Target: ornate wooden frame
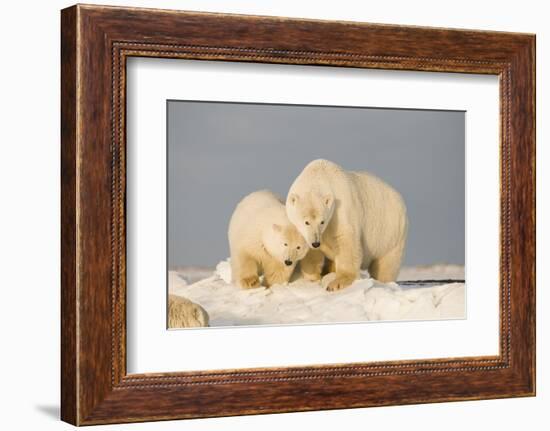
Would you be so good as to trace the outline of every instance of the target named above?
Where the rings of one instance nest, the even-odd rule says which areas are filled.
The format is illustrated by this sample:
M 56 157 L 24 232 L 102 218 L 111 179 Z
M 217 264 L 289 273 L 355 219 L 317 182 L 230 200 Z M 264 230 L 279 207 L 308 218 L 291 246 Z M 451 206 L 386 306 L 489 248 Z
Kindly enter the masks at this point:
M 62 10 L 61 42 L 62 202 L 62 319 L 61 419 L 76 425 L 359 407 L 535 395 L 535 35 L 248 16 L 79 5 Z M 256 369 L 128 375 L 125 364 L 125 67 L 128 56 L 136 56 L 371 68 L 492 74 L 500 76 L 501 170 L 500 355 L 492 357 L 467 357 L 430 360 Z

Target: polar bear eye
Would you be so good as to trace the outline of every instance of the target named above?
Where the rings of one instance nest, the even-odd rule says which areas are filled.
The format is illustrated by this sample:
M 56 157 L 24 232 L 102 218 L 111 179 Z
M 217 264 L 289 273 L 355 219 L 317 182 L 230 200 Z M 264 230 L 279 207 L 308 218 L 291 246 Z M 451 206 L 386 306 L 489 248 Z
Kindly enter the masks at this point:
M 297 248 L 299 251 L 301 247 L 299 246 L 297 246 Z
M 289 245 L 286 243 L 284 243 L 285 248 L 287 246 Z
M 324 221 L 321 221 L 320 224 L 323 225 L 324 223 Z
M 307 225 L 310 225 L 309 221 L 305 221 L 306 226 Z

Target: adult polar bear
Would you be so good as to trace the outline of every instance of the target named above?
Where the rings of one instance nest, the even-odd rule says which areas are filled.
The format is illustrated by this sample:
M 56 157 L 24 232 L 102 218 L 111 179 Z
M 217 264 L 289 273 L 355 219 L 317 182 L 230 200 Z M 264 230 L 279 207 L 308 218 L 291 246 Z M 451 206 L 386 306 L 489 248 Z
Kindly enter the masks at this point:
M 286 209 L 289 220 L 293 223 L 312 249 L 300 263 L 303 276 L 310 280 L 320 280 L 325 256 L 329 259 L 329 272 L 336 272 L 336 277 L 327 285 L 327 290 L 332 291 L 341 289 L 349 285 L 358 278 L 360 269 L 367 269 L 372 277 L 382 282 L 395 281 L 398 274 L 406 242 L 408 223 L 405 204 L 400 194 L 390 186 L 375 176 L 366 172 L 356 172 L 346 171 L 336 164 L 326 160 L 315 160 L 308 164 L 294 182 L 289 191 L 286 203 Z

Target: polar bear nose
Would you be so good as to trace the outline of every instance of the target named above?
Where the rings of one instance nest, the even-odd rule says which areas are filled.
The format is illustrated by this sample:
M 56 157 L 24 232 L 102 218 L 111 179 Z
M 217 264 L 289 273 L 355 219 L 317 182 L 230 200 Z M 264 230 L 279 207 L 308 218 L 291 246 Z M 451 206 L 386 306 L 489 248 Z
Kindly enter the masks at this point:
M 293 262 L 292 261 L 287 259 L 287 260 L 284 261 L 285 265 L 289 266 L 292 265 Z
M 318 248 L 320 246 L 320 242 L 316 241 L 318 242 L 314 242 L 311 244 L 313 248 Z

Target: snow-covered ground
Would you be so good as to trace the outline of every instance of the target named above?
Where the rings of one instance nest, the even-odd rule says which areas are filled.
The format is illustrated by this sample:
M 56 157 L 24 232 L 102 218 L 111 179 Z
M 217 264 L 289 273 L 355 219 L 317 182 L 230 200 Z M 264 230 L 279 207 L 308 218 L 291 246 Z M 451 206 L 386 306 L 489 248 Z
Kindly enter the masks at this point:
M 369 277 L 367 272 L 362 273 L 362 277 L 347 288 L 337 292 L 327 292 L 324 287 L 335 274 L 329 274 L 323 278 L 322 283 L 312 283 L 299 278 L 288 285 L 277 285 L 268 289 L 263 287 L 245 290 L 232 285 L 230 265 L 227 261 L 221 261 L 213 272 L 203 268 L 180 268 L 169 272 L 169 292 L 186 298 L 202 306 L 209 314 L 211 326 L 269 325 L 401 320 L 461 319 L 465 317 L 465 283 L 448 280 L 464 280 L 464 267 L 456 265 L 439 265 L 402 268 L 399 280 L 408 280 L 397 283 L 381 283 Z

